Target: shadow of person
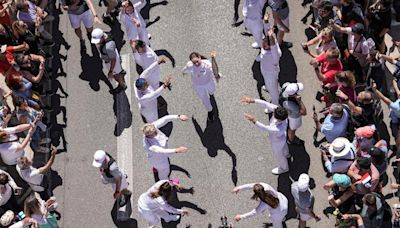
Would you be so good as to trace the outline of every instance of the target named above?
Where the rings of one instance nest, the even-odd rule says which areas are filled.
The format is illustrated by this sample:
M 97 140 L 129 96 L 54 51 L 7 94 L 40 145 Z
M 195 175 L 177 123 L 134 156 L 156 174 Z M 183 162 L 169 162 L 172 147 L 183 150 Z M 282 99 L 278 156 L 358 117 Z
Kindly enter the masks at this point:
M 120 92 L 113 95 L 114 105 L 113 103 L 113 108 L 114 114 L 116 118 L 116 122 L 114 130 L 114 135 L 116 136 L 120 136 L 124 130 L 124 129 L 129 128 L 132 124 L 132 113 L 130 109 L 130 106 L 128 98 L 125 92 L 124 91 L 120 91 Z
M 304 145 L 289 145 L 289 152 L 292 156 L 291 160 L 289 160 L 289 172 L 279 175 L 278 180 L 278 188 L 277 190 L 286 196 L 288 200 L 288 212 L 285 219 L 297 218 L 297 213 L 295 209 L 295 205 L 293 197 L 291 193 L 291 188 L 292 180 L 297 180 L 301 173 L 308 173 L 310 165 L 310 158 L 308 154 L 305 149 Z
M 257 84 L 257 90 L 260 99 L 265 100 L 265 99 L 262 94 L 262 86 L 266 85 L 265 84 L 263 76 L 261 72 L 260 63 L 255 60 L 253 63 L 252 67 L 253 79 L 256 80 Z
M 92 90 L 97 91 L 101 90 L 100 89 L 100 83 L 99 85 L 100 80 L 104 82 L 109 88 L 109 90 L 113 89 L 112 85 L 103 72 L 103 65 L 102 60 L 97 49 L 94 45 L 91 45 L 92 55 L 93 56 L 89 56 L 86 51 L 81 49 L 81 59 L 80 63 L 81 63 L 82 72 L 79 76 L 79 78 L 85 81 L 88 81 L 90 86 Z
M 279 65 L 280 65 L 279 81 L 280 85 L 282 85 L 286 82 L 297 82 L 297 74 L 298 72 L 296 63 L 294 58 L 293 55 L 289 49 L 285 48 L 281 48 L 282 54 Z
M 152 4 L 150 0 L 147 0 L 147 4 L 141 9 L 140 13 L 145 21 L 146 21 L 146 27 L 148 27 L 153 24 L 157 21 L 159 20 L 159 17 L 157 17 L 157 18 L 151 22 L 147 22 L 150 20 L 150 10 L 154 7 L 161 5 L 165 5 L 164 6 L 168 5 L 168 1 L 165 0 L 153 3 Z M 158 20 L 157 19 L 158 18 Z
M 118 204 L 118 200 L 115 200 L 113 207 L 111 211 L 111 217 L 113 221 L 113 222 L 117 228 L 138 228 L 137 220 L 132 218 L 129 218 L 132 213 L 131 196 L 131 195 L 127 197 L 126 211 L 124 212 L 119 212 L 118 210 L 119 208 Z M 118 220 L 118 213 L 123 213 L 119 215 L 121 215 L 129 219 L 122 221 Z
M 111 35 L 116 45 L 118 52 L 120 52 L 120 51 L 125 44 L 126 42 L 124 38 L 124 33 L 121 28 L 121 25 L 118 19 L 116 18 L 114 18 L 114 22 L 111 27 L 111 31 L 106 33 L 111 34 Z
M 164 49 L 161 49 L 153 51 L 155 52 L 157 56 L 164 56 L 168 58 L 171 62 L 173 68 L 177 67 L 176 66 L 176 62 L 175 59 L 170 52 Z
M 165 99 L 161 96 L 160 95 L 157 99 L 158 107 L 158 118 L 162 118 L 164 116 L 169 115 L 168 110 L 168 105 Z M 171 134 L 173 129 L 173 122 L 171 121 L 164 126 L 160 128 L 160 132 L 161 131 L 168 137 L 170 137 Z
M 207 148 L 207 152 L 210 157 L 216 157 L 218 153 L 218 150 L 224 150 L 227 154 L 227 155 L 231 157 L 232 161 L 232 166 L 231 177 L 234 184 L 236 187 L 238 176 L 237 178 L 236 161 L 236 156 L 225 142 L 223 132 L 223 127 L 219 115 L 218 110 L 214 96 L 210 96 L 211 103 L 213 107 L 215 118 L 213 122 L 207 121 L 207 125 L 203 132 L 197 121 L 193 116 L 192 121 L 194 125 L 196 131 L 199 136 L 204 147 Z

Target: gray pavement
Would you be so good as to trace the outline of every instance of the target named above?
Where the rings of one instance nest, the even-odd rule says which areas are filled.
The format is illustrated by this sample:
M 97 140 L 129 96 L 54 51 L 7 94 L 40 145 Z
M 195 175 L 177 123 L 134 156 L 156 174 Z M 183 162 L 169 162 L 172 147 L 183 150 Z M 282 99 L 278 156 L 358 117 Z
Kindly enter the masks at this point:
M 278 177 L 271 174 L 271 169 L 277 166 L 277 162 L 272 155 L 270 144 L 266 134 L 258 130 L 243 117 L 243 113 L 251 113 L 264 123 L 269 123 L 262 109 L 254 105 L 241 105 L 240 98 L 243 94 L 258 97 L 257 82 L 253 77 L 254 61 L 258 51 L 251 48 L 252 38 L 240 34 L 244 31 L 243 25 L 236 28 L 230 26 L 233 13 L 233 1 L 171 0 L 168 5 L 153 7 L 150 12 L 150 21 L 160 15 L 160 20 L 148 28 L 152 36 L 151 45 L 154 50 L 167 50 L 176 61 L 175 69 L 170 62 L 162 66 L 162 75 L 173 74 L 172 91 L 164 91 L 163 96 L 168 104 L 168 112 L 172 114 L 186 114 L 195 118 L 187 122 L 174 122 L 169 142 L 170 147 L 185 146 L 189 148 L 188 154 L 176 154 L 171 157 L 171 163 L 186 170 L 190 175 L 174 170 L 170 176 L 180 178 L 182 185 L 195 188 L 195 194 L 178 194 L 180 204 L 198 209 L 190 211 L 190 216 L 183 218 L 179 225 L 166 227 L 184 227 L 187 223 L 195 227 L 218 227 L 220 216 L 226 215 L 231 222 L 236 214 L 251 211 L 258 203 L 250 200 L 251 192 L 244 192 L 237 195 L 229 193 L 237 180 L 237 185 L 254 182 L 266 182 L 285 194 L 290 200 L 287 227 L 298 227 L 290 191 L 291 179 L 297 179 L 302 172 L 308 172 L 315 182 L 316 205 L 314 210 L 323 218 L 318 224 L 313 221 L 309 222 L 309 227 L 329 227 L 334 221 L 322 215 L 322 211 L 327 205 L 327 194 L 321 187 L 327 180 L 322 169 L 319 153 L 312 144 L 314 125 L 311 118 L 312 105 L 320 106 L 314 99 L 319 83 L 308 63 L 309 59 L 302 51 L 300 43 L 306 40 L 304 32 L 305 27 L 299 20 L 308 11 L 302 8 L 299 1 L 289 1 L 290 8 L 291 32 L 285 38 L 295 44 L 291 50 L 283 50 L 284 56 L 281 61 L 282 77 L 305 83 L 305 91 L 302 95 L 309 114 L 303 118 L 303 125 L 297 135 L 306 141 L 305 147 L 290 147 L 293 159 L 290 165 L 290 173 Z M 110 186 L 104 186 L 100 181 L 98 171 L 91 166 L 93 153 L 98 149 L 104 149 L 119 159 L 120 164 L 129 165 L 128 159 L 121 160 L 121 154 L 132 153 L 131 167 L 126 167 L 131 178 L 133 218 L 139 228 L 146 227 L 145 221 L 139 217 L 136 207 L 138 197 L 154 183 L 153 176 L 142 147 L 142 137 L 140 128 L 143 124 L 138 112 L 137 102 L 130 89 L 113 97 L 108 92 L 108 86 L 100 79 L 100 62 L 93 56 L 87 40 L 88 54 L 81 57 L 78 40 L 70 27 L 66 12 L 60 16 L 60 28 L 66 40 L 72 47 L 67 51 L 62 46 L 60 53 L 69 57 L 63 63 L 67 77 L 59 77 L 59 81 L 69 95 L 67 99 L 61 99 L 61 105 L 66 106 L 67 122 L 64 130 L 68 152 L 58 155 L 54 168 L 63 178 L 63 184 L 54 191 L 59 200 L 62 228 L 89 227 L 103 228 L 115 227 L 110 213 L 114 203 Z M 180 70 L 186 63 L 190 52 L 197 51 L 207 56 L 211 50 L 216 50 L 220 71 L 225 76 L 217 86 L 215 97 L 219 112 L 219 118 L 205 130 L 207 113 L 191 87 L 190 77 L 181 75 Z M 235 227 L 261 227 L 268 222 L 268 214 L 264 214 L 255 218 L 235 223 Z M 130 56 L 130 76 L 131 83 L 137 76 L 132 56 Z M 122 49 L 121 54 L 130 54 L 130 48 L 126 44 Z M 133 143 L 129 147 L 118 143 Z M 106 10 L 97 8 L 99 15 Z M 131 134 L 132 138 L 130 142 L 125 141 Z M 107 25 L 100 25 L 101 28 L 108 29 Z M 267 99 L 269 94 L 262 92 Z M 59 123 L 64 123 L 60 116 Z

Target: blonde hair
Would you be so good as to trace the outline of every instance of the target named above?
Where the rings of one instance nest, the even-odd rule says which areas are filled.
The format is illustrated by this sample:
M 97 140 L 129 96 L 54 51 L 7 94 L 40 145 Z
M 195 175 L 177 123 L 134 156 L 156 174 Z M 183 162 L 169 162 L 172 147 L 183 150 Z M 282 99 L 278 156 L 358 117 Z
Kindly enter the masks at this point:
M 0 139 L 2 139 L 6 137 L 7 135 L 7 133 L 5 131 L 1 130 L 0 131 Z
M 144 125 L 142 129 L 143 133 L 145 136 L 152 135 L 157 131 L 156 126 L 155 128 L 154 124 L 148 123 Z
M 19 24 L 20 20 L 17 20 L 12 23 L 12 30 L 14 31 L 14 35 L 15 34 L 17 39 L 20 38 L 18 37 L 27 33 L 27 28 Z

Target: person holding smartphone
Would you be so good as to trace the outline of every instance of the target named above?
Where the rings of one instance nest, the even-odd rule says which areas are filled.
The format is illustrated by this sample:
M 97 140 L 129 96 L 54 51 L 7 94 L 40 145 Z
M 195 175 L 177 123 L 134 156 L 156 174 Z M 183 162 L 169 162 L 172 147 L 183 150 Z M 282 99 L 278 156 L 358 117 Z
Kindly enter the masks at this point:
M 15 195 L 21 195 L 22 191 L 22 188 L 18 186 L 10 175 L 6 172 L 2 170 L 0 170 L 0 215 L 1 215 L 7 211 L 10 210 L 14 212 L 18 212 L 22 210 L 22 208 L 17 202 Z

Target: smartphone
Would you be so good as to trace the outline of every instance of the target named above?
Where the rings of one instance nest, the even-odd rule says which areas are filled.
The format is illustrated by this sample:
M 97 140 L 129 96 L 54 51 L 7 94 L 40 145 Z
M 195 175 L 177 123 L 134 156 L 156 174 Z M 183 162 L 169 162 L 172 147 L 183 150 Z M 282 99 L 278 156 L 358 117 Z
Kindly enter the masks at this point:
M 309 49 L 307 45 L 305 44 L 301 44 L 302 48 L 304 51 L 308 51 Z
M 22 220 L 26 217 L 23 211 L 22 211 L 18 213 L 17 216 L 18 220 Z
M 316 100 L 320 102 L 322 102 L 321 99 L 324 95 L 322 92 L 318 91 L 316 95 Z

